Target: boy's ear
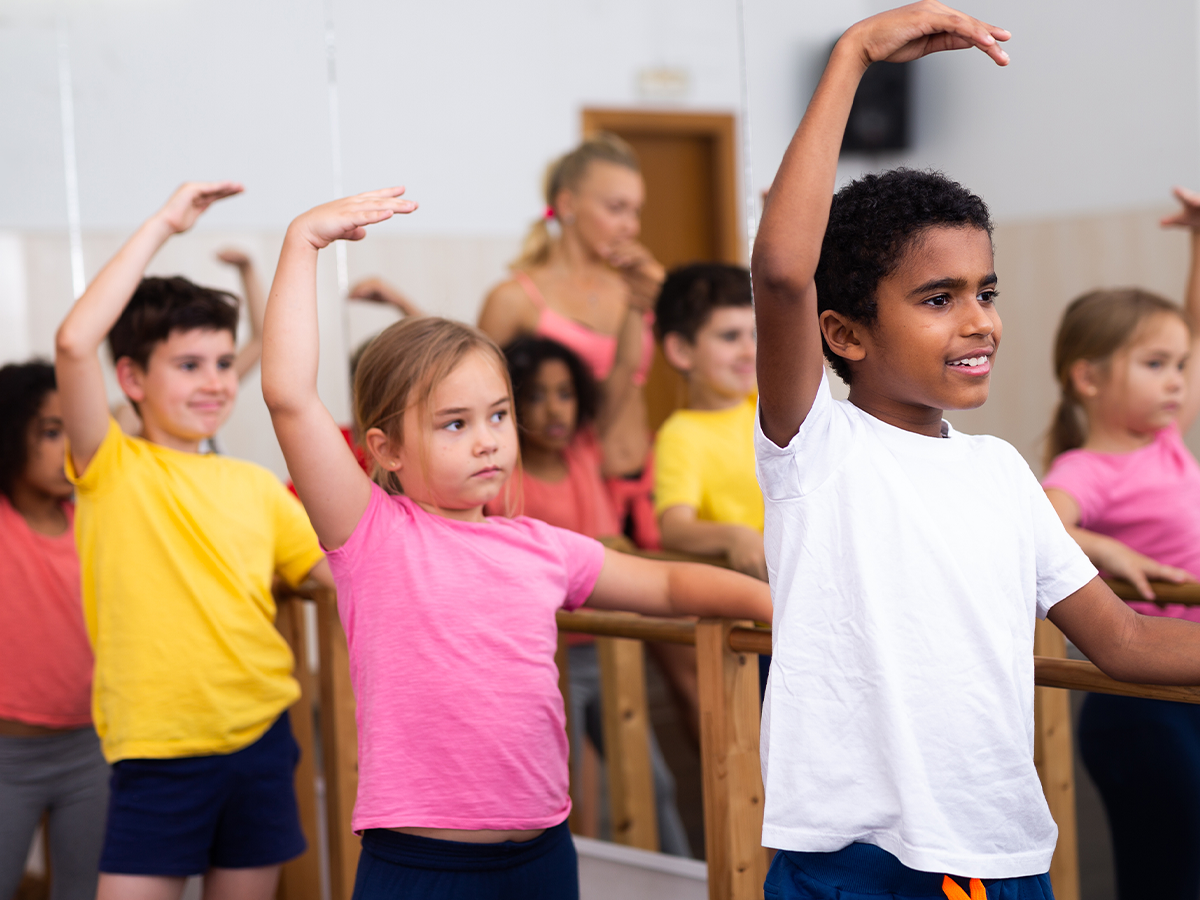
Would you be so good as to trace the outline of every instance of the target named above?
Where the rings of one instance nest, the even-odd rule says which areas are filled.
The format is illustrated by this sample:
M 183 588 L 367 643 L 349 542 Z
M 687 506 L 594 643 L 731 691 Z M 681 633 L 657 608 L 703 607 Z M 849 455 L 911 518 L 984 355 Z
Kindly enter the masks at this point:
M 1077 397 L 1082 398 L 1094 397 L 1098 394 L 1100 387 L 1100 373 L 1097 368 L 1096 364 L 1088 360 L 1081 359 L 1074 362 L 1068 372 L 1071 385 Z
M 819 321 L 822 334 L 831 351 L 849 361 L 860 361 L 866 356 L 866 349 L 861 340 L 865 326 L 861 323 L 851 320 L 832 310 L 826 310 L 820 314 Z
M 689 372 L 693 365 L 693 355 L 694 347 L 683 335 L 677 332 L 669 332 L 663 336 L 662 345 L 664 358 L 673 368 L 685 374 Z
M 375 461 L 385 470 L 395 472 L 401 468 L 401 461 L 392 442 L 382 430 L 377 428 L 371 428 L 366 432 L 365 439 L 366 448 Z
M 144 401 L 145 397 L 144 383 L 146 371 L 130 357 L 126 356 L 116 360 L 115 369 L 118 383 L 122 391 L 132 402 L 137 403 Z

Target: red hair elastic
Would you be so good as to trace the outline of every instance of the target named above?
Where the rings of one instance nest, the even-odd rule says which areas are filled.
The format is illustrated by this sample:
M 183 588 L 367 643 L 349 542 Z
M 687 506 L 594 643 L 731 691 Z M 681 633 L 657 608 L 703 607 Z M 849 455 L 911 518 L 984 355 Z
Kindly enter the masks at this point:
M 543 214 L 545 219 L 551 219 L 555 217 L 555 209 L 551 206 L 547 206 Z

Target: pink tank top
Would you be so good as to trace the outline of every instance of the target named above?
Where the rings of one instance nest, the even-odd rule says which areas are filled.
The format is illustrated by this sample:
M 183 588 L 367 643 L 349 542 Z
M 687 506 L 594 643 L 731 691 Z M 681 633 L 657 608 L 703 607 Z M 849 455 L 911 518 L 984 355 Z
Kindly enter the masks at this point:
M 516 271 L 515 278 L 539 311 L 539 319 L 534 334 L 560 342 L 577 354 L 589 368 L 597 380 L 601 382 L 608 378 L 615 362 L 617 340 L 615 336 L 605 335 L 585 325 L 550 308 L 540 291 L 526 272 Z M 643 332 L 643 350 L 641 364 L 632 379 L 636 385 L 644 384 L 652 363 L 655 345 L 653 334 L 647 327 Z M 647 314 L 647 326 L 653 321 L 652 314 Z

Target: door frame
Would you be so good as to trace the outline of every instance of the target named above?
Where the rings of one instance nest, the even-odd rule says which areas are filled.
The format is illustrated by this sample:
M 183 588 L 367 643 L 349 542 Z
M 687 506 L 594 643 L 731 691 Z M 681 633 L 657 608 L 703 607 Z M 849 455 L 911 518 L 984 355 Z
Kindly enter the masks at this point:
M 733 113 L 703 113 L 605 108 L 583 108 L 582 113 L 582 132 L 586 139 L 601 131 L 652 136 L 675 135 L 702 136 L 712 140 L 714 149 L 716 230 L 719 261 L 747 266 L 747 248 L 742 235 L 740 208 L 737 186 L 737 156 L 736 119 Z

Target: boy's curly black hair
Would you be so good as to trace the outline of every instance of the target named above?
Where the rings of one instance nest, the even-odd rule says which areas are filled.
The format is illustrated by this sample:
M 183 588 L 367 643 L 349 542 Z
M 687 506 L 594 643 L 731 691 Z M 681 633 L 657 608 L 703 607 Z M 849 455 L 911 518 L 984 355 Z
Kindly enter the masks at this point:
M 668 275 L 662 286 L 655 308 L 654 334 L 661 341 L 666 334 L 678 333 L 690 343 L 694 343 L 698 332 L 703 328 L 717 307 L 752 307 L 750 272 L 744 267 L 720 263 L 695 263 L 674 269 Z
M 227 292 L 197 285 L 183 277 L 149 277 L 143 279 L 108 335 L 108 343 L 114 362 L 127 356 L 144 369 L 156 345 L 166 340 L 175 331 L 205 330 L 228 331 L 236 337 L 239 303 L 237 297 Z
M 517 408 L 517 423 L 520 428 L 520 408 L 527 398 L 533 382 L 542 364 L 551 360 L 561 361 L 568 367 L 575 391 L 577 408 L 575 428 L 577 430 L 593 421 L 597 411 L 598 397 L 596 384 L 590 372 L 577 354 L 559 342 L 547 338 L 535 337 L 521 337 L 504 348 L 515 401 Z
M 992 235 L 993 228 L 989 211 L 983 200 L 938 171 L 899 168 L 879 174 L 869 174 L 846 185 L 834 195 L 815 277 L 819 313 L 829 309 L 869 326 L 877 316 L 876 293 L 879 282 L 894 271 L 907 251 L 919 240 L 924 230 L 933 226 L 974 227 Z M 833 353 L 823 339 L 824 353 L 836 373 L 849 385 L 852 377 L 848 361 Z
M 6 365 L 0 368 L 0 492 L 11 500 L 15 484 L 24 472 L 28 459 L 28 430 L 48 394 L 56 390 L 55 367 L 43 361 L 33 361 L 27 363 Z

